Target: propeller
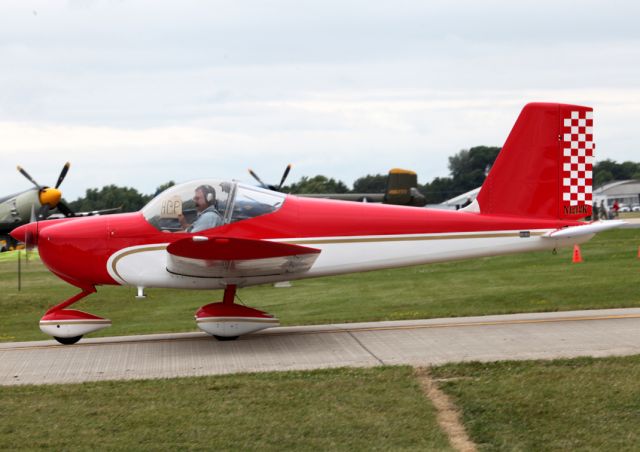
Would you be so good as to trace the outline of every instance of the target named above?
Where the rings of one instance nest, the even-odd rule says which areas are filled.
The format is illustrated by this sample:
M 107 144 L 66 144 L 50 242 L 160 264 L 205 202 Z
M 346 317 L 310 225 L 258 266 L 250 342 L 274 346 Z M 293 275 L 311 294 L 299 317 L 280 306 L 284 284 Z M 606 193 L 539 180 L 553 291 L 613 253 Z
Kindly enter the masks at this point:
M 67 174 L 70 167 L 70 162 L 66 162 L 62 169 L 55 186 L 56 189 L 60 186 Z
M 35 209 L 32 204 L 31 209 L 30 223 L 35 223 L 36 225 L 35 231 L 31 229 L 28 229 L 25 234 L 25 238 L 24 242 L 26 251 L 30 251 L 34 248 L 37 243 L 37 239 L 38 219 L 35 213 Z
M 47 186 L 43 186 L 36 182 L 24 168 L 17 166 L 18 171 L 38 188 L 39 191 L 38 196 L 41 206 L 36 215 L 37 220 L 41 220 L 47 218 L 50 210 L 56 208 L 67 217 L 74 216 L 74 214 L 69 207 L 61 201 L 62 194 L 59 188 L 66 176 L 70 167 L 70 163 L 66 161 L 60 173 L 54 188 Z
M 64 202 L 60 201 L 59 201 L 57 205 L 57 209 L 64 215 L 67 217 L 71 217 L 75 216 L 75 214 Z
M 31 207 L 30 223 L 35 223 L 35 231 L 30 229 L 25 233 L 25 241 L 24 239 L 25 247 L 25 257 L 26 263 L 28 263 L 30 254 L 37 245 L 38 233 L 38 219 L 35 213 L 35 209 L 33 205 Z
M 31 223 L 37 221 L 37 216 L 36 218 L 34 206 L 33 204 L 31 207 L 30 221 L 29 222 Z
M 31 182 L 39 189 L 42 189 L 42 187 L 29 175 L 25 169 L 18 165 L 17 168 L 17 170 Z
M 37 245 L 38 241 L 39 223 L 39 219 L 45 216 L 49 209 L 49 205 L 42 206 L 37 215 L 36 213 L 34 204 L 31 205 L 30 219 L 29 223 L 15 229 L 11 234 L 14 239 L 24 242 L 25 258 L 25 263 L 28 265 L 30 254 Z M 18 289 L 20 292 L 22 285 L 22 271 L 21 256 L 22 250 L 18 247 L 17 251 L 18 255 Z M 46 206 L 46 210 L 42 209 Z
M 277 188 L 277 191 L 280 191 L 291 169 L 292 165 L 290 164 L 288 164 L 285 170 L 281 179 L 280 183 Z
M 248 170 L 251 176 L 258 181 L 259 184 L 264 188 L 268 188 L 268 184 L 267 186 L 252 169 L 250 169 Z
M 31 207 L 30 224 L 35 224 L 35 229 L 31 228 L 27 228 L 24 235 L 25 253 L 25 263 L 28 264 L 30 254 L 37 244 L 38 226 L 38 219 L 36 215 L 34 204 Z M 18 256 L 18 291 L 20 291 L 22 287 L 22 272 L 21 255 L 22 251 L 19 247 L 17 250 Z
M 288 164 L 283 174 L 280 182 L 277 186 L 269 184 L 265 184 L 253 170 L 251 169 L 248 170 L 252 177 L 264 188 L 276 191 L 280 191 L 281 190 L 288 175 L 293 165 Z

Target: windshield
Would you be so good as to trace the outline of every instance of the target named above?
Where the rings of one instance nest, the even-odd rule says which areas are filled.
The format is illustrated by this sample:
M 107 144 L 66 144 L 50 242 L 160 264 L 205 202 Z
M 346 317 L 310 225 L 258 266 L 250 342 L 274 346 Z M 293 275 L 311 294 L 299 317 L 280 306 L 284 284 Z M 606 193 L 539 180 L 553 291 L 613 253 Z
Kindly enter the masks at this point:
M 235 222 L 274 212 L 280 208 L 286 198 L 284 194 L 276 192 L 242 184 L 237 184 L 230 221 Z
M 170 188 L 158 195 L 143 208 L 142 212 L 146 220 L 158 230 L 169 232 L 186 232 L 195 233 L 230 223 L 247 219 L 273 212 L 281 206 L 285 199 L 285 195 L 256 187 L 247 186 L 239 183 L 206 179 L 184 183 Z

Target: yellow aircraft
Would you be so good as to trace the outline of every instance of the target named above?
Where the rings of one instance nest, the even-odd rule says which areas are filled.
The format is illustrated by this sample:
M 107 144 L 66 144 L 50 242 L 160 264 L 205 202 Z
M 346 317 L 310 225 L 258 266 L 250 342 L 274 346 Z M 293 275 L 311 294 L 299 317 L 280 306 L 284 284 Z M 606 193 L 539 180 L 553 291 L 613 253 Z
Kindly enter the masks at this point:
M 22 167 L 18 166 L 17 170 L 32 183 L 35 187 L 0 198 L 0 253 L 16 247 L 17 243 L 9 234 L 15 228 L 32 221 L 48 219 L 51 210 L 56 210 L 61 215 L 68 217 L 85 216 L 116 211 L 120 208 L 91 212 L 74 213 L 61 199 L 63 195 L 59 188 L 69 169 L 71 163 L 67 162 L 62 169 L 54 187 L 41 185 L 32 178 Z

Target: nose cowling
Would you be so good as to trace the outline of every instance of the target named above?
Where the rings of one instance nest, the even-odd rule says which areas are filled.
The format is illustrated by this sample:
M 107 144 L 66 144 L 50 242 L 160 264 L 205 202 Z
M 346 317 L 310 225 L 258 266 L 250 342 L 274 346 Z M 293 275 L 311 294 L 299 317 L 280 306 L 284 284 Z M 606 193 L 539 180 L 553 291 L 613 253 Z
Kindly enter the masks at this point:
M 38 250 L 41 260 L 49 269 L 64 280 L 80 287 L 92 286 L 99 284 L 112 284 L 113 280 L 109 277 L 106 267 L 108 256 L 107 244 L 108 236 L 108 216 L 93 216 L 84 218 L 52 220 L 40 222 Z
M 27 226 L 30 226 L 28 225 L 23 225 L 13 229 L 10 233 L 10 235 L 16 240 L 23 243 L 26 235 Z
M 24 243 L 30 246 L 34 246 L 37 245 L 38 237 L 38 224 L 35 222 L 20 226 L 11 231 L 10 235 L 16 240 Z

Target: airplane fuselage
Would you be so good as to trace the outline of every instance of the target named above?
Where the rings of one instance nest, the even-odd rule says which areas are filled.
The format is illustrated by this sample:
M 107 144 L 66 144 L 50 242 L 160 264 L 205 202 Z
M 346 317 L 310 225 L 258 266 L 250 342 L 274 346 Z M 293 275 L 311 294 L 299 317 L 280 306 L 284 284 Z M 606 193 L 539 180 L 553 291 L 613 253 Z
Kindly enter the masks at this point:
M 38 190 L 33 188 L 4 197 L 0 200 L 0 234 L 7 234 L 19 225 L 27 223 L 30 221 L 32 206 L 37 210 L 40 206 L 38 195 Z
M 268 313 L 235 303 L 236 288 L 258 284 L 520 252 L 560 248 L 591 239 L 594 234 L 621 224 L 584 223 L 579 220 L 591 215 L 593 202 L 592 183 L 594 158 L 593 113 L 590 107 L 550 103 L 530 103 L 523 108 L 476 199 L 462 211 L 433 210 L 410 207 L 294 197 L 232 181 L 202 179 L 176 185 L 159 194 L 138 213 L 81 219 L 31 223 L 12 232 L 15 239 L 36 238 L 43 262 L 58 276 L 81 289 L 80 293 L 49 309 L 40 320 L 40 329 L 64 344 L 76 343 L 82 336 L 110 325 L 110 320 L 68 307 L 95 291 L 97 285 L 114 284 L 136 286 L 139 294 L 148 287 L 208 289 L 225 289 L 222 301 L 210 303 L 195 311 L 197 327 L 225 341 L 278 324 L 278 320 Z
M 115 284 L 143 287 L 218 289 L 231 284 L 241 287 L 271 282 L 332 275 L 536 250 L 552 249 L 587 240 L 592 237 L 556 240 L 543 237 L 545 233 L 581 222 L 552 219 L 547 220 L 487 215 L 458 211 L 449 211 L 374 204 L 359 204 L 342 201 L 310 199 L 288 196 L 281 208 L 273 213 L 225 225 L 196 234 L 160 232 L 147 222 L 141 213 L 135 213 L 76 219 L 71 223 L 65 220 L 48 222 L 40 232 L 39 247 L 41 258 L 52 271 L 65 280 L 81 287 L 92 285 Z M 264 240 L 299 245 L 320 250 L 317 259 L 308 271 L 259 276 L 197 277 L 172 273 L 167 268 L 167 247 L 171 242 L 195 236 L 222 238 L 226 237 Z

